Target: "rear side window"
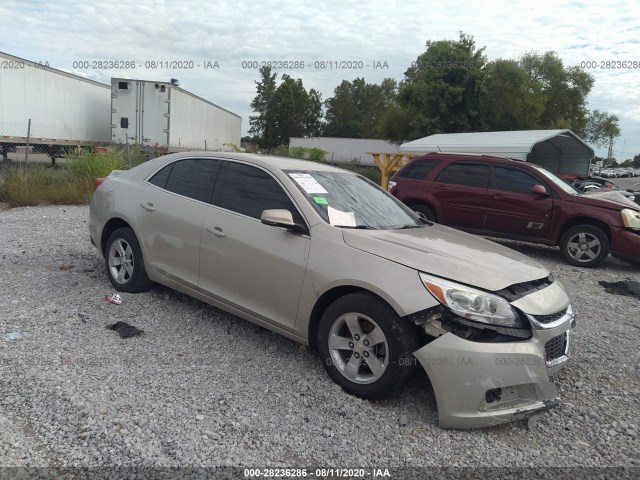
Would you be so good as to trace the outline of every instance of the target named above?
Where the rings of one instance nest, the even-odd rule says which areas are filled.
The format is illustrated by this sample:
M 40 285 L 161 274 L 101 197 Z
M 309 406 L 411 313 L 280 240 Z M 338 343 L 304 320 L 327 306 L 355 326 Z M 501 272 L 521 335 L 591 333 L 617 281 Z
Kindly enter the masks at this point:
M 486 164 L 472 163 L 452 163 L 446 167 L 438 176 L 436 180 L 438 182 L 459 185 L 477 187 L 486 187 L 487 181 L 487 173 L 488 165 Z
M 166 183 L 166 190 L 197 200 L 210 203 L 212 195 L 212 191 L 220 168 L 221 161 L 212 159 L 190 159 L 174 162 Z M 156 176 L 163 172 L 161 170 Z
M 303 224 L 302 218 L 292 202 L 281 186 L 270 174 L 256 167 L 239 163 L 231 162 L 224 177 L 220 203 L 221 207 L 259 220 L 264 209 L 285 209 L 291 212 L 295 223 Z
M 152 184 L 164 189 L 168 178 L 170 173 L 173 166 L 173 162 L 163 168 L 154 175 L 149 181 Z
M 501 166 L 494 166 L 491 184 L 492 188 L 507 191 L 523 193 L 531 193 L 532 186 L 544 183 L 526 172 L 519 169 L 515 169 Z
M 399 178 L 403 178 L 419 180 L 423 179 L 437 166 L 441 163 L 441 160 L 437 160 L 420 160 L 410 164 L 398 175 Z

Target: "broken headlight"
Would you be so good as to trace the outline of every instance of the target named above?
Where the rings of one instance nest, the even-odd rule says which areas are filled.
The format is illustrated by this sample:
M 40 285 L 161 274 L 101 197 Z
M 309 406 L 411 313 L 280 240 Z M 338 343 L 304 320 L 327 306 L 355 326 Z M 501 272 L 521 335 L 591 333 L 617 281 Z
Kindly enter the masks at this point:
M 460 284 L 429 275 L 421 272 L 420 277 L 425 287 L 438 301 L 461 318 L 488 324 L 509 327 L 522 328 L 522 323 L 518 315 L 506 300 L 498 296 Z

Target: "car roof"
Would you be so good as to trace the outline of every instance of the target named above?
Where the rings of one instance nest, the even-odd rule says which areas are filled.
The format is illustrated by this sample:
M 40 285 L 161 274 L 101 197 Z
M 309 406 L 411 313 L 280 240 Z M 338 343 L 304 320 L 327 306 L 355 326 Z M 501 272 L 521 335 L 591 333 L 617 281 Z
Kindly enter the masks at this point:
M 345 170 L 326 164 L 299 159 L 266 155 L 230 152 L 210 151 L 189 151 L 172 154 L 162 157 L 167 163 L 184 158 L 210 158 L 234 160 L 238 160 L 267 168 L 274 167 L 280 170 L 298 170 L 321 171 L 346 172 Z
M 428 158 L 439 158 L 439 159 L 456 161 L 457 160 L 470 160 L 468 161 L 480 160 L 495 161 L 511 163 L 517 163 L 520 165 L 527 163 L 521 160 L 511 159 L 512 158 L 494 156 L 481 154 L 458 153 L 452 152 L 431 152 L 414 158 L 413 160 L 416 160 Z

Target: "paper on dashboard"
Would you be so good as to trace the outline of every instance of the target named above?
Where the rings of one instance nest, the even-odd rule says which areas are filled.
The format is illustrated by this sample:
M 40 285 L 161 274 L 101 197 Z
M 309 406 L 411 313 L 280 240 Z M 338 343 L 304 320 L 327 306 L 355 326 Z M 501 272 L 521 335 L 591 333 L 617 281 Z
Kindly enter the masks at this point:
M 329 224 L 334 225 L 352 227 L 356 227 L 355 212 L 345 212 L 335 209 L 328 205 Z

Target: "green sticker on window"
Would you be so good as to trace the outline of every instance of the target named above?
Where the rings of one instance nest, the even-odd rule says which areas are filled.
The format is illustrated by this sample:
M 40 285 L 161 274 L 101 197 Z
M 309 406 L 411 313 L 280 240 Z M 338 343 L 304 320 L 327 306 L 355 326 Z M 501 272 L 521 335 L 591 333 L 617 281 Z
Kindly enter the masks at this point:
M 318 204 L 321 205 L 328 205 L 326 198 L 322 197 L 313 197 L 314 201 Z

